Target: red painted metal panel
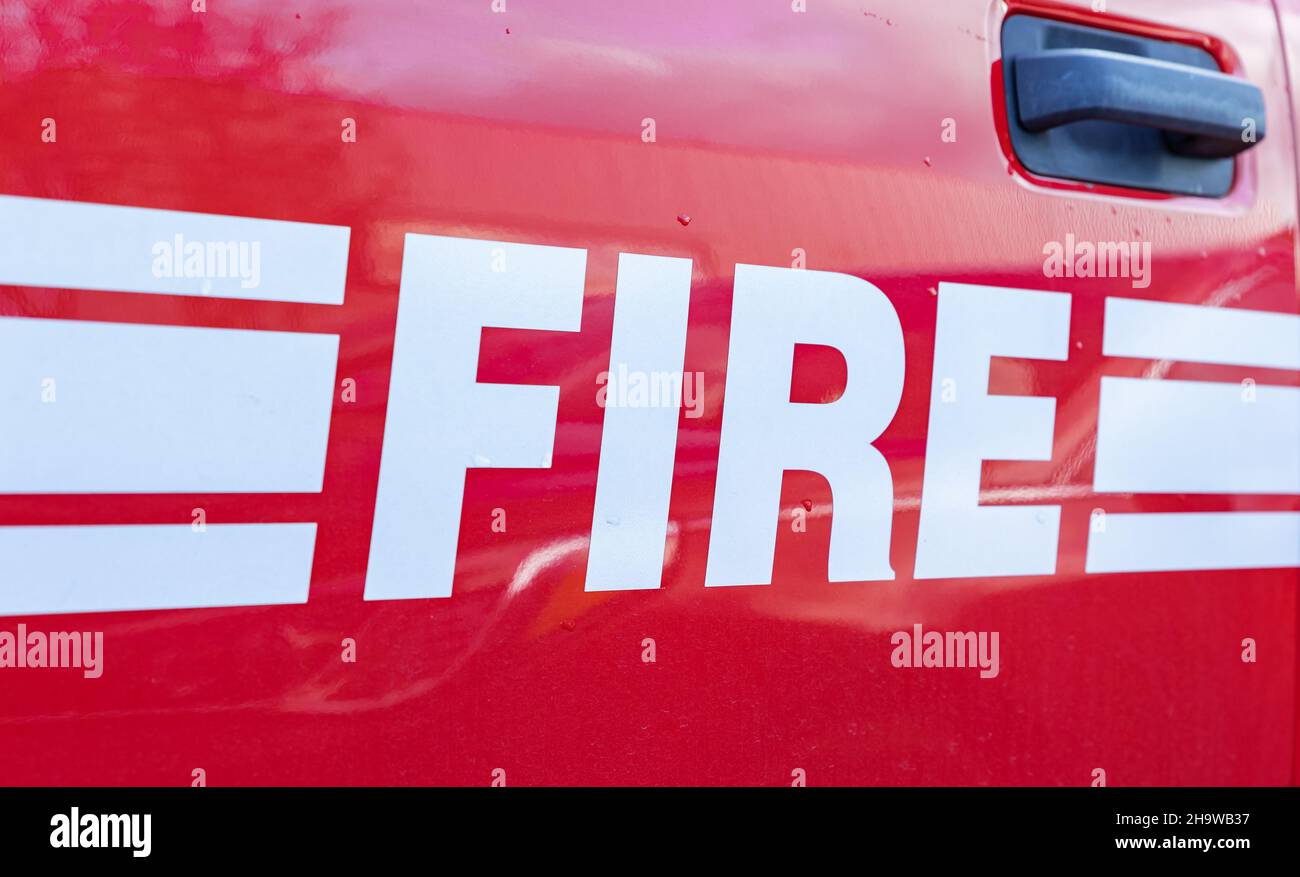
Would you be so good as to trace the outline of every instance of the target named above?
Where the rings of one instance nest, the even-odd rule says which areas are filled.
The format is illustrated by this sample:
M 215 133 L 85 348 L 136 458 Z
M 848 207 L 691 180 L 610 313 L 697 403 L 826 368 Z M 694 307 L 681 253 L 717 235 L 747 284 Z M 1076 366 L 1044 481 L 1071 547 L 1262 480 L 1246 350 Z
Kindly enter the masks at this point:
M 1110 784 L 1283 784 L 1296 779 L 1296 570 L 1084 575 L 1100 376 L 1141 374 L 1147 364 L 1101 356 L 1103 297 L 1136 294 L 1127 280 L 1045 278 L 1042 246 L 1064 236 L 1153 242 L 1152 298 L 1296 313 L 1296 165 L 1283 51 L 1268 0 L 1115 2 L 1014 6 L 1202 43 L 1266 91 L 1270 134 L 1241 160 L 1237 188 L 1219 202 L 1044 183 L 1019 171 L 1000 132 L 999 7 L 980 2 L 810 2 L 804 14 L 781 2 L 510 3 L 502 15 L 483 3 L 210 4 L 206 13 L 144 0 L 49 0 L 4 10 L 0 193 L 350 225 L 347 301 L 338 307 L 0 286 L 0 314 L 339 333 L 339 377 L 357 380 L 357 402 L 336 402 L 320 495 L 0 496 L 0 524 L 185 523 L 200 505 L 211 522 L 317 521 L 310 601 L 303 606 L 53 616 L 28 623 L 105 632 L 105 675 L 94 682 L 70 673 L 0 670 L 0 783 L 183 784 L 201 767 L 212 784 L 485 783 L 502 767 L 513 784 L 784 783 L 801 767 L 812 784 L 1088 784 L 1102 767 Z M 857 274 L 882 288 L 898 312 L 908 346 L 902 405 L 878 446 L 894 474 L 893 582 L 826 582 L 832 496 L 823 478 L 787 472 L 781 513 L 811 503 L 807 533 L 780 527 L 770 587 L 703 588 L 722 413 L 734 265 L 788 265 L 799 247 L 811 268 Z M 553 468 L 470 472 L 452 598 L 364 603 L 362 594 L 384 426 L 404 236 L 408 231 L 588 248 L 581 332 L 485 331 L 479 380 L 561 386 Z M 1053 460 L 985 465 L 986 501 L 1062 503 L 1057 575 L 951 581 L 913 581 L 934 345 L 937 283 L 945 280 L 1072 293 L 1068 361 L 996 360 L 990 390 L 1058 398 Z M 694 261 L 685 369 L 704 372 L 704 415 L 681 421 L 669 520 L 678 528 L 659 592 L 583 592 L 602 421 L 594 380 L 607 367 L 618 252 L 687 256 Z M 892 668 L 890 634 L 913 626 L 1000 631 L 1003 669 L 998 677 Z M 1110 496 L 1107 511 L 1300 510 L 1296 496 Z M 1173 363 L 1166 376 L 1298 384 L 1295 374 Z M 843 363 L 810 353 L 795 385 L 811 399 L 837 390 Z M 1259 642 L 1258 664 L 1239 660 L 1244 636 Z M 356 638 L 358 662 L 340 662 L 342 638 Z M 45 117 L 58 119 L 57 143 L 40 140 Z M 508 532 L 491 531 L 492 509 L 507 509 Z M 340 141 L 342 119 L 356 119 L 357 142 Z M 656 640 L 657 662 L 642 663 L 643 638 Z M 941 141 L 943 119 L 956 120 L 957 141 Z M 656 143 L 642 142 L 643 119 L 655 119 Z

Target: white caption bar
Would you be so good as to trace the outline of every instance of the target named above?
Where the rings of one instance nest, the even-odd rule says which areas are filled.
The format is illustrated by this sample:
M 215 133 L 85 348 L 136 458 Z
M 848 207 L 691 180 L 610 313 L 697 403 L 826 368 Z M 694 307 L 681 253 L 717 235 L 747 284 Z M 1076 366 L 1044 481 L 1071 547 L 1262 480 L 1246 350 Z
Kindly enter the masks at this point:
M 0 195 L 0 283 L 27 286 L 198 296 L 340 305 L 344 300 L 350 229 L 344 226 Z
M 1097 492 L 1300 494 L 1300 387 L 1246 386 L 1224 383 L 1103 377 L 1101 383 L 1094 488 Z
M 1222 512 L 1154 513 L 1143 514 L 1111 513 L 1104 516 L 1104 529 L 1094 528 L 1089 537 L 1085 567 L 1086 573 L 1144 572 L 1231 569 L 1291 568 L 1300 566 L 1300 512 Z
M 0 319 L 0 493 L 319 492 L 322 486 L 338 349 L 337 335 L 90 322 L 24 318 Z
M 300 604 L 307 601 L 316 530 L 315 523 L 276 523 L 268 524 L 209 524 L 204 531 L 195 531 L 190 524 L 86 526 L 0 526 L 0 615 L 15 615 Z
M 1108 356 L 1159 359 L 1204 363 L 1300 370 L 1300 316 L 1282 313 L 1149 301 L 1112 297 L 1106 299 L 1103 341 L 1103 353 Z

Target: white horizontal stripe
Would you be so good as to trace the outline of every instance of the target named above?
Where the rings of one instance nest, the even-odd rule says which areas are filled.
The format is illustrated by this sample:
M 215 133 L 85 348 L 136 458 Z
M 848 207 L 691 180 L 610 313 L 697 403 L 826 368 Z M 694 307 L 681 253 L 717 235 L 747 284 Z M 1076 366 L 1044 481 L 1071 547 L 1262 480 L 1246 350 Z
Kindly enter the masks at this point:
M 1150 301 L 1114 297 L 1106 299 L 1103 338 L 1104 355 L 1283 369 L 1300 369 L 1300 316 L 1284 313 Z
M 337 335 L 105 323 L 0 317 L 0 493 L 313 492 L 321 491 L 338 347 Z
M 343 304 L 350 229 L 344 226 L 0 195 L 0 283 L 26 286 L 201 296 L 304 303 Z M 210 270 L 207 265 L 207 244 L 257 244 L 257 275 L 223 276 L 218 261 Z M 183 246 L 194 242 L 204 249 L 202 276 L 175 276 L 183 267 L 159 273 L 156 247 L 174 248 L 179 234 Z
M 276 523 L 268 524 L 210 524 L 200 533 L 189 524 L 88 526 L 0 526 L 0 615 L 6 615 L 299 604 L 307 601 L 316 530 L 316 523 Z
M 1239 384 L 1103 377 L 1101 383 L 1094 487 L 1097 492 L 1300 494 L 1300 388 L 1271 386 L 1244 387 Z
M 1098 532 L 1096 520 L 1088 542 L 1085 569 L 1087 573 L 1176 571 L 1227 569 L 1285 568 L 1300 567 L 1300 512 L 1198 512 L 1194 513 L 1105 514 L 1104 529 Z

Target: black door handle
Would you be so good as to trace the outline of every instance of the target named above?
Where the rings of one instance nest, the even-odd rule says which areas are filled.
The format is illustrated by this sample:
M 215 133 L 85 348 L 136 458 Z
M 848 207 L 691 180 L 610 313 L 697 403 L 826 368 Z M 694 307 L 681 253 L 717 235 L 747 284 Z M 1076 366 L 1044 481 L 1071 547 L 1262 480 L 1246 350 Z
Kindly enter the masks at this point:
M 1022 54 L 1013 59 L 1020 125 L 1030 132 L 1039 132 L 1076 121 L 1101 120 L 1163 130 L 1169 150 L 1180 155 L 1208 158 L 1230 157 L 1252 146 L 1265 136 L 1265 111 L 1262 91 L 1248 81 L 1197 67 L 1128 54 L 1085 48 L 1070 48 Z

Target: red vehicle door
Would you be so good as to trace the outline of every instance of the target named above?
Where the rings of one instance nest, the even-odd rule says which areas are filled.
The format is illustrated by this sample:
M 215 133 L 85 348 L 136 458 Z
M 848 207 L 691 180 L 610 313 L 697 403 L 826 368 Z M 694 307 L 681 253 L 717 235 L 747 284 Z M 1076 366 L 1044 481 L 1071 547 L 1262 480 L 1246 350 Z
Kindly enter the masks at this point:
M 1058 2 L 829 2 L 493 3 L 167 4 L 150 0 L 52 0 L 10 5 L 0 18 L 0 225 L 8 242 L 0 260 L 0 438 L 0 623 L 16 654 L 39 632 L 54 656 L 57 632 L 101 633 L 97 669 L 2 668 L 0 781 L 9 784 L 258 784 L 1249 785 L 1294 783 L 1297 751 L 1297 465 L 1286 449 L 1297 419 L 1296 155 L 1283 42 L 1270 0 Z M 1267 134 L 1231 160 L 1228 192 L 1213 198 L 1043 175 L 1018 155 L 1007 116 L 1003 25 L 1022 15 L 1195 49 L 1264 93 Z

